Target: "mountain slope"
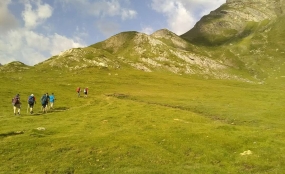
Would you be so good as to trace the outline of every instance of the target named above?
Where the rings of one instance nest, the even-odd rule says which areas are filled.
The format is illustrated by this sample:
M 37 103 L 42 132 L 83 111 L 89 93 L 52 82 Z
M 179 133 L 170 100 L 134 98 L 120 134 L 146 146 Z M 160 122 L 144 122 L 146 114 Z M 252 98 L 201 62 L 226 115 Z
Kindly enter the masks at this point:
M 285 43 L 283 37 L 285 34 L 284 12 L 285 0 L 280 0 L 267 1 L 263 0 L 258 1 L 240 0 L 228 0 L 227 3 L 222 6 L 208 15 L 203 17 L 193 28 L 181 36 L 184 39 L 195 45 L 200 45 L 209 56 L 215 58 L 228 65 L 242 72 L 248 72 L 255 78 L 263 80 L 277 79 L 285 75 L 285 71 L 284 60 L 283 60 Z
M 187 42 L 172 32 L 165 29 L 156 32 L 151 35 L 137 32 L 123 32 L 113 36 L 106 40 L 89 46 L 85 48 L 70 49 L 36 66 L 43 67 L 45 66 L 58 68 L 70 71 L 77 70 L 82 68 L 95 67 L 117 69 L 129 69 L 127 68 L 142 70 L 146 72 L 164 71 L 179 74 L 196 74 L 205 75 L 209 77 L 228 79 L 229 78 L 242 79 L 230 73 L 228 65 L 226 66 L 218 61 L 214 60 L 199 53 L 197 47 Z
M 276 22 L 277 16 L 283 15 L 284 7 L 284 1 L 276 0 L 269 1 L 265 0 L 254 1 L 250 0 L 227 0 L 226 4 L 222 5 L 221 7 L 216 10 L 205 16 L 189 31 L 180 36 L 185 39 L 198 44 L 215 45 L 220 44 L 245 37 L 261 29 L 257 26 L 261 25 L 265 26 L 272 23 Z

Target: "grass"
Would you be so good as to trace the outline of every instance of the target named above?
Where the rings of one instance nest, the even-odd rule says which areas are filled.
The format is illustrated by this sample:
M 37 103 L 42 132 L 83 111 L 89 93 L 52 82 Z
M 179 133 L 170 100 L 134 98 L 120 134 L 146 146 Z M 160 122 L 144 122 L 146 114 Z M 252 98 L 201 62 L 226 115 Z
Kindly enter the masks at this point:
M 273 84 L 261 85 L 221 80 L 207 80 L 181 75 L 181 76 L 165 73 L 147 73 L 131 70 L 114 70 L 90 68 L 74 72 L 65 72 L 55 71 L 41 72 L 36 68 L 22 72 L 8 75 L 2 72 L 0 76 L 1 88 L 0 95 L 4 98 L 0 102 L 1 107 L 0 114 L 0 163 L 1 173 L 113 173 L 244 173 L 281 173 L 285 170 L 284 163 L 285 146 L 284 127 L 284 91 L 282 82 Z M 55 109 L 46 114 L 41 114 L 39 101 L 35 107 L 35 115 L 26 114 L 26 101 L 29 94 L 34 93 L 38 100 L 44 92 L 55 93 L 56 98 Z M 17 93 L 21 94 L 23 104 L 21 116 L 14 116 L 10 100 Z M 78 98 L 75 91 L 77 86 L 84 87 L 89 87 L 90 95 L 86 98 L 82 97 Z M 250 150 L 253 154 L 241 156 L 242 152 Z M 38 130 L 41 126 L 46 130 Z

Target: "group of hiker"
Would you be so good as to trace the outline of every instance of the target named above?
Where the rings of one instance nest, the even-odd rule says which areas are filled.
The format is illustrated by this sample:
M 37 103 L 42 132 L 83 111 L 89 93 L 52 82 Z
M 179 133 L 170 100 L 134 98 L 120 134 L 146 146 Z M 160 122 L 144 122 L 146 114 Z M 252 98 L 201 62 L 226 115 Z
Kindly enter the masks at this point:
M 87 97 L 88 93 L 88 87 L 86 87 L 85 89 L 84 87 L 83 94 L 84 92 L 84 97 Z M 79 87 L 77 87 L 76 92 L 77 92 L 77 96 L 80 97 L 81 88 Z
M 43 113 L 47 113 L 48 109 L 53 109 L 55 100 L 55 97 L 53 93 L 50 96 L 48 93 L 44 93 L 40 100 L 41 102 L 41 109 Z M 21 104 L 22 104 L 20 99 L 20 95 L 18 93 L 12 100 L 13 109 L 14 111 L 14 115 L 20 115 L 21 108 Z M 27 102 L 28 104 L 27 112 L 30 112 L 30 114 L 34 114 L 33 113 L 34 104 L 36 104 L 36 99 L 34 95 L 35 94 L 31 94 L 28 98 Z
M 54 92 L 50 95 L 47 93 L 43 94 L 43 95 L 40 100 L 41 102 L 41 110 L 43 113 L 47 113 L 48 109 L 53 109 L 55 100 Z M 14 111 L 14 115 L 20 115 L 21 109 L 21 105 L 20 96 L 18 93 L 12 100 L 13 109 Z M 27 102 L 28 104 L 27 113 L 30 112 L 30 114 L 33 114 L 33 110 L 34 106 L 36 103 L 36 99 L 33 93 L 28 98 Z M 87 87 L 83 89 L 84 97 L 87 97 L 88 93 L 88 87 Z M 77 96 L 80 97 L 81 88 L 79 87 L 77 87 L 76 92 L 77 92 Z

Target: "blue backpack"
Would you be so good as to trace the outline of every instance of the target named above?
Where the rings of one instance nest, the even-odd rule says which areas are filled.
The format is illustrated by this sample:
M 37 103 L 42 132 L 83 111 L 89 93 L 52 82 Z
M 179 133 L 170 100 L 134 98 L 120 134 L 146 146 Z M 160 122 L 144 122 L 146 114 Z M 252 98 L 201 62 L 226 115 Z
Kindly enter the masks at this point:
M 30 96 L 28 100 L 29 104 L 33 104 L 34 102 L 35 101 L 33 96 Z
M 42 95 L 41 102 L 42 104 L 46 104 L 47 102 L 47 96 L 45 94 L 43 97 Z

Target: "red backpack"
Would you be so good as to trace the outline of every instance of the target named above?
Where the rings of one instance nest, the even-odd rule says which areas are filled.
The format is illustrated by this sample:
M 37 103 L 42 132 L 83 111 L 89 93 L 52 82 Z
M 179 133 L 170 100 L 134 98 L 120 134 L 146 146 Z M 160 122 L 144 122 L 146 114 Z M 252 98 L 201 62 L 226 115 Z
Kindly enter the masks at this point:
M 19 101 L 19 97 L 15 96 L 17 97 L 14 97 L 12 102 L 15 106 L 15 104 L 19 104 L 20 102 Z

